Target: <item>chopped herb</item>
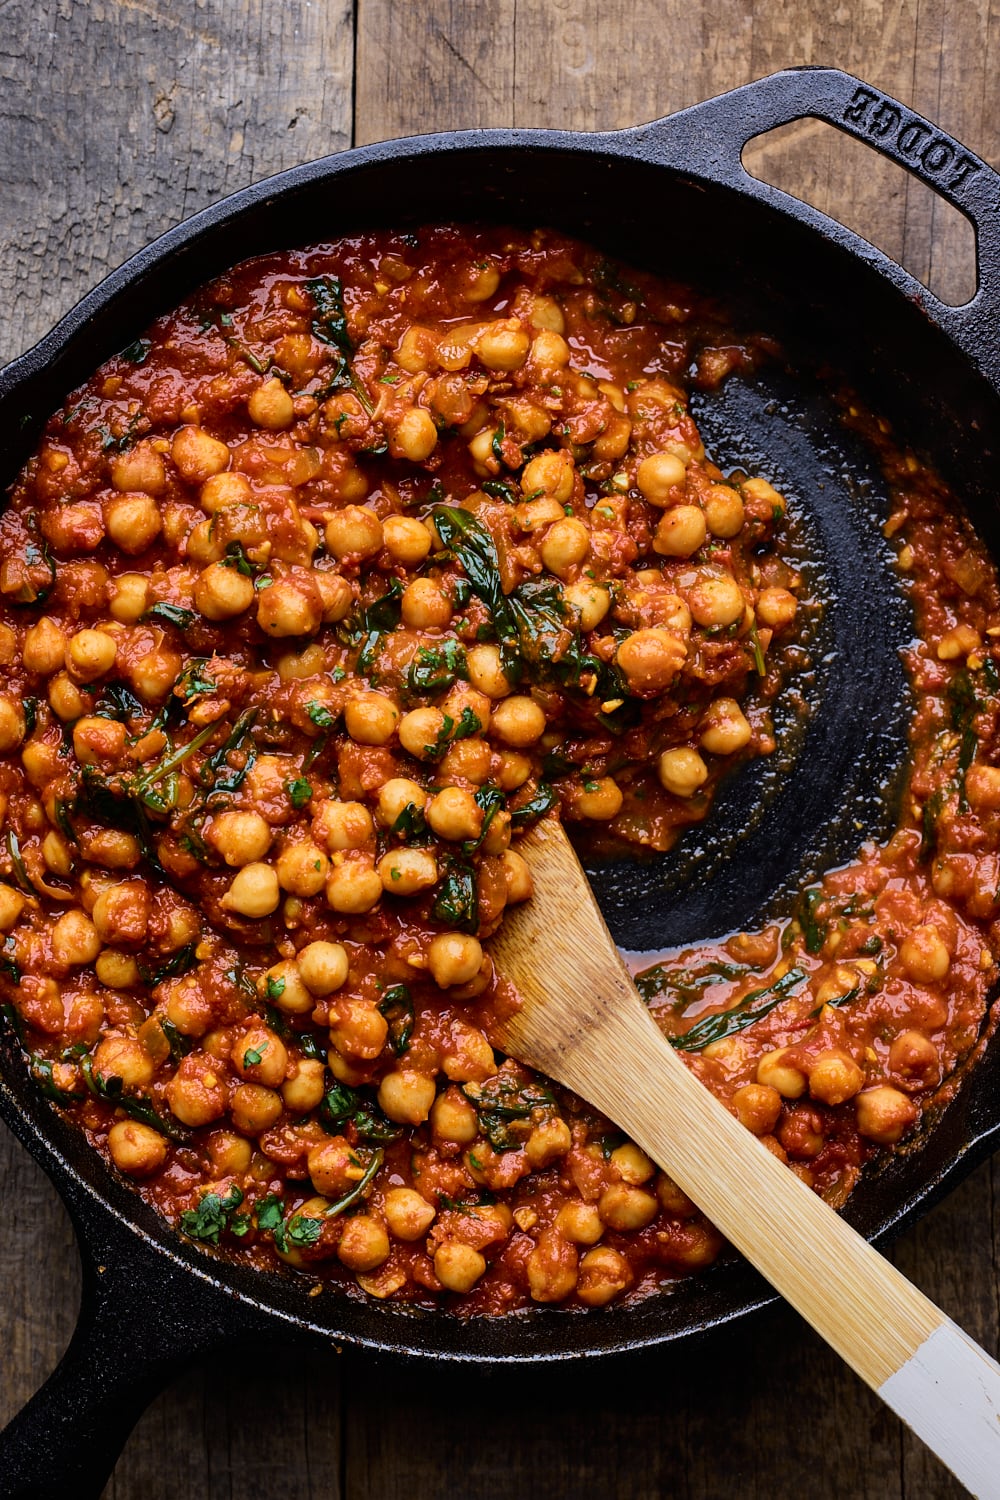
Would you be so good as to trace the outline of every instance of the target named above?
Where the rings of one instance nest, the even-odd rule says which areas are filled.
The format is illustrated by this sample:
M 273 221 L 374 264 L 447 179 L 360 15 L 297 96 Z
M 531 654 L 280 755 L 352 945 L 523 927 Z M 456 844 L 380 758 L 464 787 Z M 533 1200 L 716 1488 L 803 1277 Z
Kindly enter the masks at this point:
M 13 935 L 8 934 L 0 946 L 0 972 L 6 975 L 14 985 L 19 985 L 21 981 L 21 971 L 16 959 L 16 943 Z
M 184 1211 L 180 1216 L 179 1227 L 190 1238 L 215 1245 L 219 1245 L 221 1236 L 230 1226 L 230 1218 L 243 1202 L 244 1195 L 241 1189 L 233 1184 L 224 1198 L 215 1192 L 209 1192 L 202 1197 L 196 1209 Z
M 411 661 L 407 672 L 407 686 L 412 693 L 431 694 L 451 687 L 457 679 L 468 680 L 468 670 L 465 649 L 457 639 L 449 638 L 436 647 L 420 647 Z
M 269 975 L 266 980 L 265 993 L 268 1000 L 273 1001 L 279 1000 L 284 994 L 286 986 L 286 979 L 282 976 L 277 977 Z
M 416 803 L 409 802 L 402 810 L 393 824 L 391 830 L 392 834 L 406 840 L 422 838 L 427 834 L 427 826 L 423 811 Z
M 229 542 L 226 547 L 224 556 L 220 560 L 220 565 L 227 568 L 233 569 L 243 576 L 253 578 L 255 570 L 247 556 L 241 541 L 235 540 Z
M 337 719 L 325 705 L 315 700 L 311 700 L 304 705 L 307 716 L 315 726 L 325 731 L 333 729 Z
M 359 1091 L 337 1082 L 327 1092 L 319 1107 L 320 1119 L 325 1128 L 335 1134 L 340 1133 L 348 1123 L 352 1123 L 361 1139 L 370 1143 L 385 1143 L 398 1139 L 402 1132 L 402 1127 L 389 1120 L 374 1101 L 368 1101 Z
M 503 450 L 502 446 L 506 435 L 505 423 L 501 420 L 493 434 L 491 442 L 491 449 L 493 456 L 499 464 L 503 462 Z
M 215 680 L 204 670 L 207 664 L 208 658 L 191 658 L 178 677 L 173 688 L 173 696 L 187 706 L 197 698 L 215 694 L 217 687 Z
M 305 806 L 312 796 L 313 790 L 311 783 L 305 777 L 297 777 L 285 783 L 293 807 L 298 810 Z
M 400 1056 L 406 1053 L 409 1048 L 415 1023 L 414 1008 L 411 994 L 408 985 L 401 983 L 388 987 L 378 1005 L 378 1009 L 388 1024 L 390 1044 L 395 1055 Z
M 761 678 L 765 678 L 767 670 L 764 654 L 757 627 L 756 620 L 751 627 L 749 634 L 749 638 L 756 671 Z
M 194 623 L 197 617 L 196 612 L 167 602 L 158 602 L 145 611 L 139 618 L 141 622 L 156 620 L 164 621 L 180 629 L 187 629 Z
M 702 1018 L 684 1034 L 667 1038 L 671 1045 L 680 1050 L 698 1051 L 717 1041 L 739 1033 L 767 1014 L 785 999 L 792 990 L 806 979 L 806 974 L 801 970 L 794 968 L 769 987 L 748 993 L 734 1009 L 720 1012 Z
M 269 1043 L 265 1041 L 259 1047 L 246 1049 L 243 1056 L 243 1066 L 248 1068 L 259 1065 L 269 1047 Z

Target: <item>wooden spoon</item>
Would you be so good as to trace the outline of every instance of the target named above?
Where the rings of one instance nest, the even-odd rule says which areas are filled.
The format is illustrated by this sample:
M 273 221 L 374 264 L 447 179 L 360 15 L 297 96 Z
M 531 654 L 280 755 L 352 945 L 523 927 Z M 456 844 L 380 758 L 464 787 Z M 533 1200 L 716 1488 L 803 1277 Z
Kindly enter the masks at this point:
M 536 892 L 532 901 L 509 912 L 490 948 L 499 971 L 516 986 L 524 1006 L 494 1027 L 495 1040 L 510 1055 L 550 1076 L 601 1110 L 673 1178 L 720 1230 L 977 1497 L 1000 1497 L 1000 1366 L 747 1131 L 690 1072 L 651 1019 L 610 936 L 579 862 L 559 822 L 544 820 L 517 845 L 529 862 Z

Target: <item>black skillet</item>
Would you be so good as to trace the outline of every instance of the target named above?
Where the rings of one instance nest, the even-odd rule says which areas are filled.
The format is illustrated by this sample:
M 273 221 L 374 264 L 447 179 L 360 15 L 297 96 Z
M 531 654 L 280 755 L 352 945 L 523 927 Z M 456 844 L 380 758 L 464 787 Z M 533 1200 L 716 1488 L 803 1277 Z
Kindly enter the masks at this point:
M 823 68 L 786 71 L 647 126 L 605 134 L 485 130 L 391 142 L 317 161 L 242 191 L 163 236 L 91 292 L 36 348 L 0 371 L 0 490 L 13 478 L 49 412 L 102 361 L 206 279 L 245 256 L 367 228 L 459 219 L 550 224 L 720 297 L 740 326 L 777 336 L 784 353 L 756 377 L 697 400 L 697 416 L 714 458 L 775 476 L 804 522 L 815 561 L 812 583 L 830 601 L 812 648 L 815 666 L 805 685 L 814 712 L 804 736 L 788 730 L 770 767 L 746 770 L 721 795 L 708 825 L 660 860 L 595 868 L 594 881 L 615 936 L 625 948 L 648 949 L 734 929 L 783 904 L 824 866 L 850 858 L 862 838 L 890 831 L 906 753 L 907 693 L 898 654 L 911 629 L 877 524 L 888 503 L 873 455 L 841 424 L 831 393 L 842 377 L 945 474 L 1000 557 L 996 481 L 1000 426 L 1000 176 L 926 121 L 843 73 Z M 0 1042 L 0 1114 L 54 1180 L 74 1221 L 84 1264 L 79 1326 L 61 1365 L 0 1438 L 0 1488 L 6 1497 L 97 1496 L 131 1427 L 152 1395 L 187 1359 L 236 1338 L 284 1334 L 402 1357 L 491 1365 L 624 1354 L 717 1328 L 774 1300 L 770 1288 L 743 1263 L 728 1263 L 640 1305 L 581 1315 L 547 1308 L 498 1321 L 467 1321 L 327 1293 L 310 1299 L 304 1278 L 254 1275 L 175 1236 L 54 1112 L 29 1080 L 16 1039 L 6 1030 Z M 979 291 L 963 308 L 943 306 L 898 266 L 840 225 L 745 173 L 740 151 L 753 136 L 803 116 L 826 120 L 911 170 L 970 218 L 978 235 Z M 926 1209 L 993 1148 L 1000 1126 L 995 1045 L 918 1152 L 896 1158 L 860 1185 L 847 1216 L 868 1237 L 880 1238 Z

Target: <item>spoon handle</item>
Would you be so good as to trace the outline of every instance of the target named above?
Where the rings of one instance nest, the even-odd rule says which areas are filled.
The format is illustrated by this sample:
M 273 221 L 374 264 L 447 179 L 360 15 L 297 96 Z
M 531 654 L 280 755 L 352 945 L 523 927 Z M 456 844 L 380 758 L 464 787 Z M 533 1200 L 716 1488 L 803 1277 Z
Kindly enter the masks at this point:
M 499 971 L 515 984 L 521 1003 L 494 1027 L 497 1042 L 510 1054 L 548 1074 L 600 1109 L 670 1175 L 725 1236 L 940 1458 L 975 1496 L 1000 1500 L 1000 1366 L 741 1125 L 687 1067 L 651 1019 L 611 938 L 575 853 L 559 824 L 546 819 L 522 841 L 535 885 L 535 899 L 511 912 L 491 945 Z

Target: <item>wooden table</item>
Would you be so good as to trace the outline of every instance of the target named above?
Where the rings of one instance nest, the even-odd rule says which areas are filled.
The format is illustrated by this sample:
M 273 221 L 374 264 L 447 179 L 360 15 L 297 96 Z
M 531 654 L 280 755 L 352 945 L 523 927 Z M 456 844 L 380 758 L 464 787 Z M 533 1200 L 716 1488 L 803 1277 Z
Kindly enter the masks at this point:
M 479 0 L 204 0 L 184 5 L 162 0 L 0 0 L 1 361 L 23 350 L 107 270 L 160 231 L 232 189 L 315 155 L 395 135 L 473 125 L 611 127 L 653 118 L 785 65 L 814 62 L 842 65 L 927 115 L 988 159 L 1000 163 L 1000 93 L 995 86 L 1000 12 L 989 0 L 847 0 Z M 929 1500 L 961 1491 L 792 1315 L 781 1312 L 706 1346 L 619 1367 L 607 1382 L 599 1368 L 481 1379 L 384 1371 L 355 1356 L 291 1358 L 279 1345 L 233 1367 L 224 1359 L 203 1362 L 166 1391 L 137 1426 L 105 1494 L 117 1500 L 312 1500 L 563 1497 L 645 1500 L 660 1496 L 777 1500 L 793 1496 Z M 917 182 L 821 124 L 797 123 L 751 149 L 752 168 L 858 227 L 946 297 L 962 301 L 974 280 L 971 233 L 962 219 Z M 45 1177 L 5 1132 L 0 1132 L 3 1211 L 0 1215 L 0 1421 L 6 1421 L 53 1367 L 69 1337 L 79 1294 L 70 1224 Z M 996 1167 L 988 1164 L 896 1246 L 896 1263 L 992 1352 L 997 1348 L 1000 1289 Z

